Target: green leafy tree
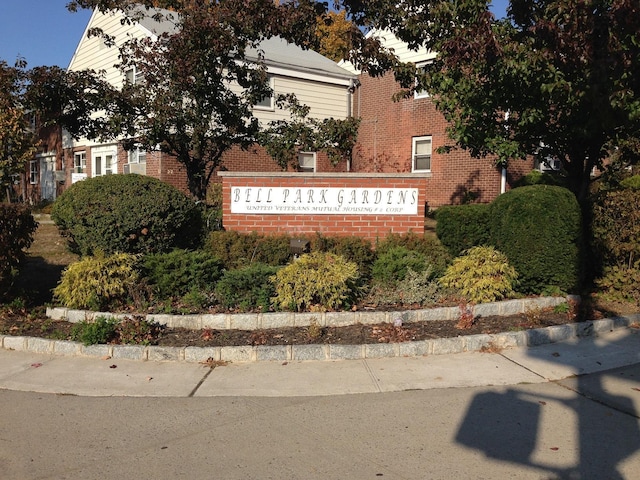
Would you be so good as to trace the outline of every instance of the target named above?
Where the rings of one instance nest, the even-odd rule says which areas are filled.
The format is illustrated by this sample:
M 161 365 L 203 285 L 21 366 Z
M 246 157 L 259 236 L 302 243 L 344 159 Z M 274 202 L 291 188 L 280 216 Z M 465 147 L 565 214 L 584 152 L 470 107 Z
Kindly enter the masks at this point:
M 23 61 L 18 61 L 15 66 L 9 66 L 5 61 L 0 60 L 0 187 L 4 190 L 12 181 L 12 176 L 24 172 L 27 162 L 32 159 L 36 151 L 37 140 L 29 124 L 27 117 L 27 112 L 24 107 L 23 95 L 27 84 L 28 76 L 25 68 L 27 64 Z
M 125 14 L 127 21 L 136 21 L 143 15 L 153 15 L 155 19 L 173 22 L 175 28 L 155 39 L 129 40 L 121 47 L 121 68 L 124 72 L 134 65 L 143 81 L 127 84 L 111 104 L 109 120 L 103 131 L 115 138 L 127 138 L 144 148 L 150 149 L 159 146 L 162 151 L 174 155 L 186 169 L 189 190 L 195 198 L 204 199 L 210 179 L 227 151 L 236 145 L 245 149 L 255 143 L 260 126 L 251 109 L 261 99 L 272 94 L 260 45 L 262 40 L 278 35 L 305 48 L 314 46 L 317 42 L 314 29 L 307 20 L 325 12 L 326 6 L 310 1 L 284 2 L 278 5 L 271 0 L 225 0 L 213 2 L 179 0 L 131 2 L 127 0 L 75 0 L 68 5 L 70 9 L 95 7 L 102 11 L 119 10 Z M 140 6 L 169 8 L 173 10 L 146 10 Z M 103 36 L 107 42 L 114 41 L 102 32 L 91 32 Z
M 354 63 L 375 75 L 392 68 L 397 79 L 409 92 L 415 88 L 429 91 L 437 107 L 450 123 L 449 133 L 454 145 L 466 149 L 476 158 L 495 154 L 499 164 L 533 155 L 543 159 L 560 158 L 570 188 L 581 201 L 587 197 L 592 167 L 603 168 L 603 160 L 611 158 L 626 164 L 637 162 L 640 152 L 636 139 L 640 136 L 640 18 L 637 0 L 511 0 L 505 19 L 496 20 L 488 8 L 489 0 L 435 0 L 416 2 L 389 0 L 342 0 L 348 14 L 358 26 L 390 30 L 413 49 L 425 48 L 438 54 L 434 62 L 424 69 L 400 63 L 391 52 L 383 50 L 373 37 L 355 41 Z

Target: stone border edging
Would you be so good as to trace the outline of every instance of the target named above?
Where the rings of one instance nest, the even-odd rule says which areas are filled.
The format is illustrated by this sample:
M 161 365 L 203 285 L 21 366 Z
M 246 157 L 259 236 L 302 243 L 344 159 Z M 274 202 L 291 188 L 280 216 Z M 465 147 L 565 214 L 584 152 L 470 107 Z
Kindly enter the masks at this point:
M 208 328 L 220 330 L 231 329 L 249 330 L 290 327 L 306 327 L 314 322 L 321 327 L 337 327 L 358 324 L 369 325 L 383 323 L 393 323 L 398 316 L 404 323 L 438 320 L 457 320 L 460 311 L 458 307 L 441 307 L 428 309 L 400 311 L 373 311 L 294 313 L 290 312 L 239 314 L 166 315 L 162 314 L 152 314 L 144 315 L 147 321 L 173 328 L 185 328 L 197 330 Z M 531 309 L 552 307 L 570 301 L 579 304 L 580 296 L 568 296 L 566 297 L 547 297 L 527 298 L 480 304 L 474 306 L 474 315 L 482 317 L 497 315 L 510 315 L 523 313 Z M 64 320 L 75 323 L 101 317 L 121 319 L 133 314 L 117 314 L 109 312 L 98 312 L 70 309 L 58 307 L 51 308 L 47 307 L 46 315 L 53 320 Z
M 640 314 L 527 330 L 494 334 L 482 334 L 409 342 L 354 345 L 321 344 L 261 346 L 197 347 L 172 347 L 129 345 L 94 345 L 86 346 L 77 342 L 28 337 L 0 336 L 0 346 L 5 349 L 34 353 L 65 356 L 78 356 L 146 361 L 173 361 L 199 363 L 209 360 L 235 362 L 278 361 L 301 361 L 308 360 L 319 361 L 420 356 L 480 351 L 484 348 L 507 348 L 542 345 L 581 337 L 594 336 L 640 322 Z
M 322 344 L 263 346 L 195 347 L 172 347 L 129 345 L 95 345 L 85 346 L 78 342 L 45 339 L 36 337 L 0 336 L 0 343 L 3 349 L 41 354 L 92 357 L 146 361 L 169 361 L 203 363 L 208 360 L 234 362 L 279 361 L 316 361 L 423 356 L 479 351 L 485 348 L 507 348 L 542 345 L 582 337 L 593 336 L 629 326 L 640 321 L 640 313 L 628 316 L 526 330 L 493 334 L 481 334 L 410 342 L 355 345 Z

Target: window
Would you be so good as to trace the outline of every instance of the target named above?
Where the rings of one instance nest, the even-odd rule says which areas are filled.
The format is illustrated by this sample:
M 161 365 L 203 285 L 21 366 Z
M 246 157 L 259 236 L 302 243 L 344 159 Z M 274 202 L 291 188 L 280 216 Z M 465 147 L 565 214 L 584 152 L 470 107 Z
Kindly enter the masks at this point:
M 126 83 L 133 84 L 131 85 L 140 84 L 142 80 L 142 75 L 140 71 L 139 71 L 134 67 L 125 71 L 125 79 Z
M 117 161 L 116 146 L 107 146 L 105 147 L 93 147 L 91 156 L 92 160 L 92 173 L 93 177 L 113 174 L 117 173 Z
M 316 170 L 316 153 L 310 152 L 299 152 L 298 155 L 299 171 L 303 172 L 307 172 L 314 173 Z
M 75 153 L 74 154 L 74 165 L 73 172 L 76 173 L 84 173 L 86 168 L 86 153 L 84 152 L 77 152 Z
M 414 92 L 414 99 L 428 98 L 430 96 L 427 90 L 422 89 L 418 89 L 418 79 L 416 76 L 415 83 L 416 88 Z M 427 61 L 416 64 L 416 68 L 423 71 L 431 65 L 433 64 L 433 60 L 429 60 Z
M 431 171 L 432 140 L 432 136 L 427 136 L 423 137 L 413 137 L 412 156 L 412 172 L 424 172 Z
M 29 170 L 29 174 L 30 184 L 37 184 L 38 182 L 38 161 L 36 160 L 32 160 L 31 162 L 30 160 Z
M 140 149 L 140 147 L 136 147 L 136 148 L 128 152 L 128 163 L 133 164 L 146 163 L 146 150 Z
M 263 110 L 274 110 L 274 80 L 273 76 L 268 76 L 268 82 L 272 92 L 270 96 L 267 96 L 258 101 L 254 106 L 256 109 Z

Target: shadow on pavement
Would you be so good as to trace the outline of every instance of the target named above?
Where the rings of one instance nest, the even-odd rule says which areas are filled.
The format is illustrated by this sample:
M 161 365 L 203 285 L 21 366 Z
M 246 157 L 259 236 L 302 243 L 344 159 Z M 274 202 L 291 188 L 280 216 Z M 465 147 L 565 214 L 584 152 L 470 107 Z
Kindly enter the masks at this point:
M 627 479 L 620 471 L 620 465 L 640 449 L 640 423 L 637 409 L 631 396 L 637 390 L 629 385 L 637 385 L 636 372 L 640 378 L 640 365 L 636 365 L 587 375 L 582 375 L 556 382 L 560 389 L 557 395 L 528 394 L 526 389 L 512 387 L 502 393 L 490 392 L 480 393 L 474 397 L 458 430 L 455 440 L 458 444 L 482 452 L 488 458 L 534 468 L 550 476 L 544 478 L 579 479 Z M 575 464 L 567 466 L 543 460 L 550 458 L 543 450 L 558 450 L 541 444 L 542 417 L 546 411 L 542 409 L 556 407 L 555 413 L 575 427 L 576 432 L 565 432 L 577 449 L 574 453 Z M 579 371 L 579 363 L 576 356 L 551 354 L 549 349 L 544 350 L 536 348 L 528 351 L 527 355 L 537 360 L 552 361 Z M 616 342 L 604 345 L 598 341 L 598 336 L 580 339 L 581 348 L 586 345 L 596 353 L 602 353 L 605 359 L 616 347 Z M 552 428 L 566 428 L 565 422 L 558 422 Z M 640 476 L 640 464 L 635 469 Z M 548 417 L 544 427 L 549 429 Z M 630 383 L 620 384 L 621 379 Z

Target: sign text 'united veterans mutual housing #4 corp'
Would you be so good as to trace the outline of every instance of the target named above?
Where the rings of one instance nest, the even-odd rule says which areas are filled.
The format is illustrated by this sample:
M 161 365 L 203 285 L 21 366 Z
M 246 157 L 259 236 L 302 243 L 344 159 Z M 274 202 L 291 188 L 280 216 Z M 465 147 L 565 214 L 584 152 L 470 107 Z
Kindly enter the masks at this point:
M 255 187 L 239 186 L 231 188 L 231 213 L 246 214 L 314 214 L 393 215 L 416 215 L 418 211 L 418 188 L 368 188 L 276 187 Z

